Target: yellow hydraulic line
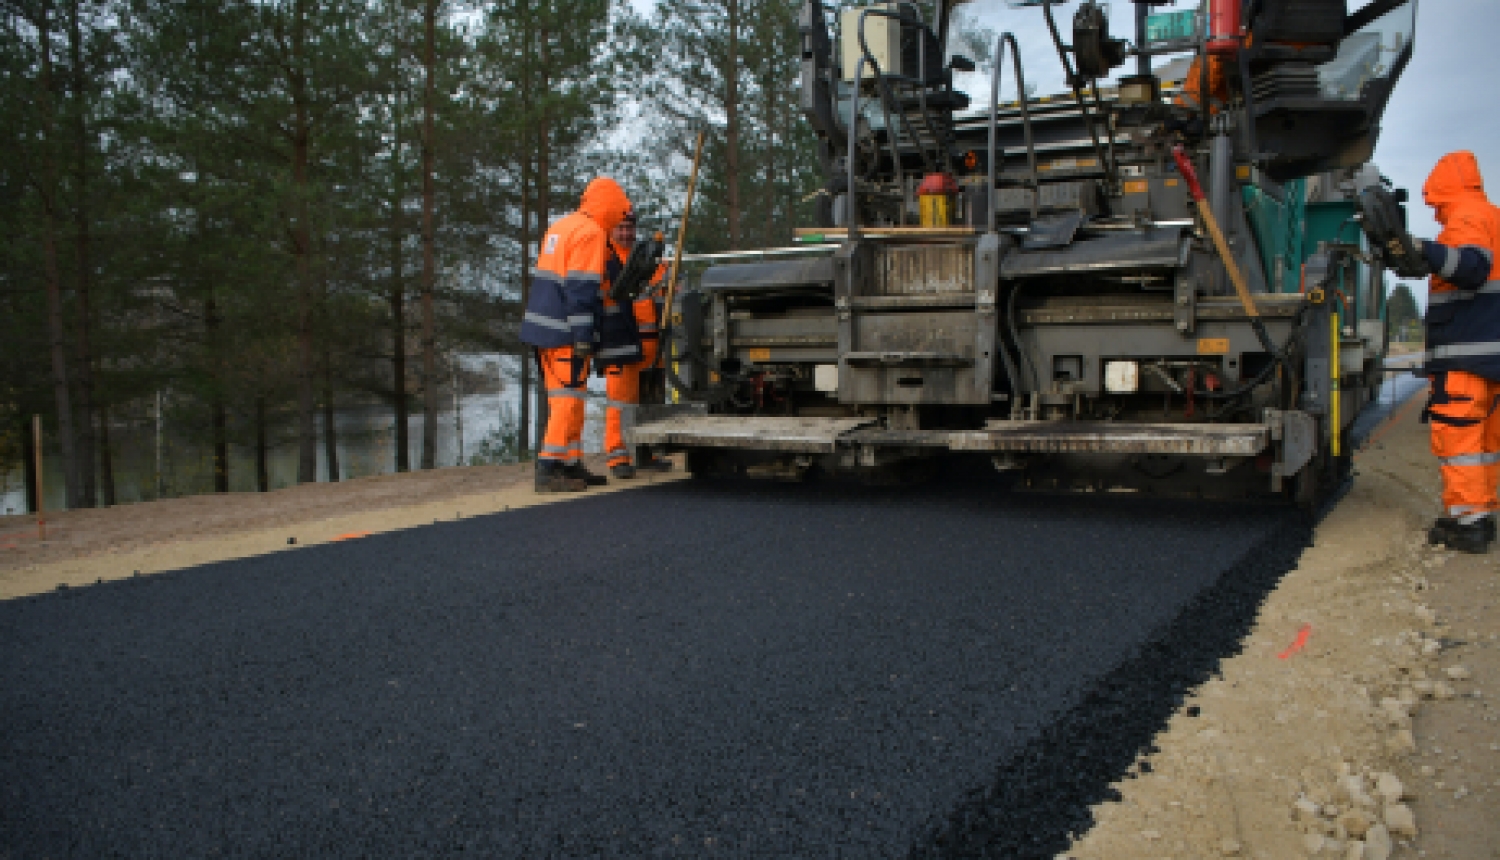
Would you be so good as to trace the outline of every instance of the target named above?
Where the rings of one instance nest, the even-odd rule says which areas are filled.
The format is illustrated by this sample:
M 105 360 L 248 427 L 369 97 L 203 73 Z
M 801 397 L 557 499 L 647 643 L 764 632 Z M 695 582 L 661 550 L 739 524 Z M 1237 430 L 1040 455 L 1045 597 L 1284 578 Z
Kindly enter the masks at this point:
M 1336 458 L 1341 455 L 1340 390 L 1341 379 L 1340 364 L 1340 317 L 1338 311 L 1332 311 L 1330 315 L 1331 327 L 1330 335 L 1331 339 L 1331 367 L 1330 371 L 1331 381 L 1330 387 L 1331 401 L 1331 425 L 1332 435 L 1331 448 L 1332 456 Z

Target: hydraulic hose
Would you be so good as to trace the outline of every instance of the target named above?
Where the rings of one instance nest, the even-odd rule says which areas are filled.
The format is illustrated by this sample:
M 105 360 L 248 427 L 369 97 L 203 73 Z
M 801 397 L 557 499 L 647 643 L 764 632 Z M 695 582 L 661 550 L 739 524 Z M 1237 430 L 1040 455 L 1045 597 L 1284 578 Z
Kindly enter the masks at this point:
M 1300 338 L 1300 332 L 1306 310 L 1305 306 L 1299 313 L 1290 335 L 1281 348 L 1272 354 L 1272 360 L 1250 381 L 1233 390 L 1221 392 L 1197 391 L 1193 396 L 1212 401 L 1227 401 L 1237 399 L 1252 391 L 1257 386 L 1264 383 L 1277 368 L 1285 364 L 1289 358 L 1291 350 Z

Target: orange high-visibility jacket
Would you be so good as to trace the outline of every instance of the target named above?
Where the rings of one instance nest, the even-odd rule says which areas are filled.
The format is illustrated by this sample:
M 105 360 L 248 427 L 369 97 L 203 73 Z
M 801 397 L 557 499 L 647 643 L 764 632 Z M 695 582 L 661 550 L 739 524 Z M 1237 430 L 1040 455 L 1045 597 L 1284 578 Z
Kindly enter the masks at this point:
M 1493 380 L 1500 380 L 1500 281 L 1494 280 L 1493 268 L 1485 281 L 1477 284 L 1455 284 L 1444 277 L 1445 273 L 1452 277 L 1456 272 L 1441 269 L 1431 277 L 1429 301 L 1426 315 L 1428 352 L 1425 367 L 1431 371 L 1462 370 Z M 1438 245 L 1479 255 L 1492 265 L 1500 250 L 1500 213 L 1487 199 L 1476 159 L 1470 151 L 1457 151 L 1440 159 L 1422 189 L 1425 202 L 1436 210 L 1436 216 L 1443 229 L 1435 241 Z
M 592 181 L 584 192 L 579 209 L 554 223 L 545 234 L 533 275 L 532 287 L 520 334 L 523 343 L 545 348 L 568 345 L 592 348 L 603 309 L 601 292 L 605 277 L 608 234 L 630 208 L 630 203 L 622 188 L 612 179 L 601 177 Z

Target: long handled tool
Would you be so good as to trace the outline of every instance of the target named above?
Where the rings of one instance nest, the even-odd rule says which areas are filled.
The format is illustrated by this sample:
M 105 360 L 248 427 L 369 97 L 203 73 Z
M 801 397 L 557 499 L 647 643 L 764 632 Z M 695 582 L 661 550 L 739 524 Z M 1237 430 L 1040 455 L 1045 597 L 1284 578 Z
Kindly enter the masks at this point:
M 663 309 L 663 314 L 666 323 L 662 331 L 661 348 L 657 350 L 656 362 L 664 362 L 663 353 L 670 349 L 670 334 L 675 290 L 681 267 L 686 231 L 688 226 L 705 136 L 704 132 L 700 131 L 697 138 L 694 157 L 692 166 L 672 264 L 667 281 Z
M 1238 264 L 1233 255 L 1207 200 L 1192 164 L 1181 143 L 1172 148 L 1172 156 L 1184 180 L 1222 260 L 1254 331 L 1267 352 L 1274 356 L 1278 351 L 1267 331 Z

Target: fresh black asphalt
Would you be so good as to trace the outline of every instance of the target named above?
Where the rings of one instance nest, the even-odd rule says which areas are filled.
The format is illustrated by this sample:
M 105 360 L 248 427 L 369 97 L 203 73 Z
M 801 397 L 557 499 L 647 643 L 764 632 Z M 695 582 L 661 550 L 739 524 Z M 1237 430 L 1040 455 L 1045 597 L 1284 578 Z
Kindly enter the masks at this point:
M 0 857 L 826 857 L 1053 856 L 1182 700 L 1240 642 L 1260 600 L 1307 542 L 1308 524 L 1286 509 L 1112 496 L 1017 495 L 991 483 L 946 481 L 913 488 L 679 482 L 0 603 Z

